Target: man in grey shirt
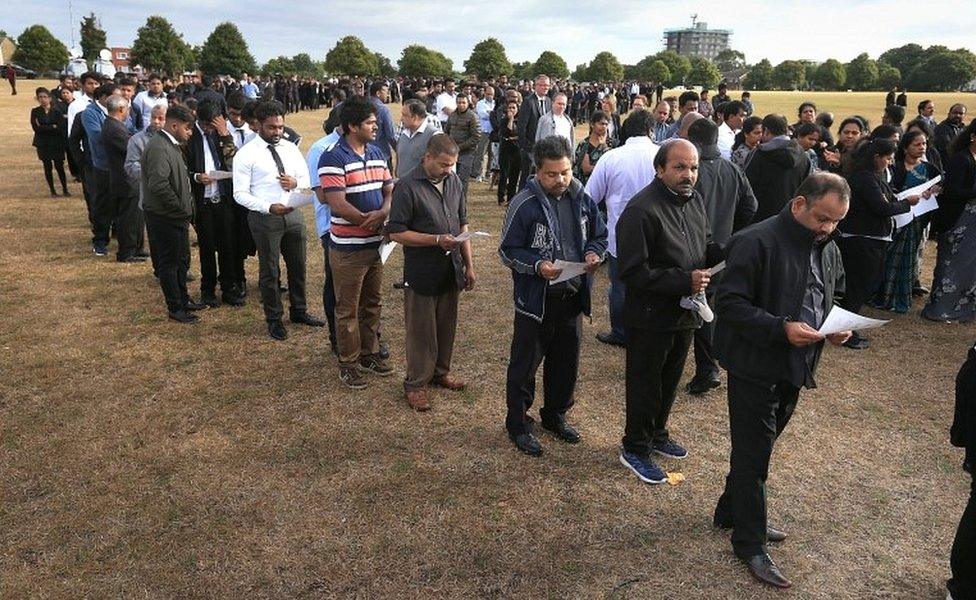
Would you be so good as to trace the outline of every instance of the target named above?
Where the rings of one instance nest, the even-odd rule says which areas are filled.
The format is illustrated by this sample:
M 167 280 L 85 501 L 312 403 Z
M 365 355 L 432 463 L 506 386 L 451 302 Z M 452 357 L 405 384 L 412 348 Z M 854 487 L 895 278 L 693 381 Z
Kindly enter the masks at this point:
M 399 179 L 421 164 L 424 155 L 430 138 L 441 132 L 430 126 L 427 119 L 426 107 L 422 101 L 413 99 L 406 102 L 402 108 L 402 129 L 397 138 L 396 149 L 397 162 L 395 175 Z

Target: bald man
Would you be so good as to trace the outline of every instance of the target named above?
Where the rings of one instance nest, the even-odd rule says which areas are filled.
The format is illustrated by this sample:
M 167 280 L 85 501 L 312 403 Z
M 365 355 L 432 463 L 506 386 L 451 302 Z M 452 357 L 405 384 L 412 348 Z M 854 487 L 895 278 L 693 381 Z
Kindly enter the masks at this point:
M 667 424 L 694 332 L 703 323 L 699 311 L 684 307 L 686 297 L 704 293 L 710 278 L 708 268 L 723 260 L 722 249 L 710 240 L 704 200 L 695 189 L 699 159 L 697 148 L 686 139 L 664 141 L 654 159 L 655 179 L 633 198 L 619 219 L 617 229 L 618 272 L 627 289 L 624 310 L 624 322 L 627 332 L 626 365 L 626 424 L 620 461 L 644 483 L 659 484 L 667 480 L 666 474 L 652 459 L 652 454 L 672 459 L 684 459 L 689 452 L 671 438 Z

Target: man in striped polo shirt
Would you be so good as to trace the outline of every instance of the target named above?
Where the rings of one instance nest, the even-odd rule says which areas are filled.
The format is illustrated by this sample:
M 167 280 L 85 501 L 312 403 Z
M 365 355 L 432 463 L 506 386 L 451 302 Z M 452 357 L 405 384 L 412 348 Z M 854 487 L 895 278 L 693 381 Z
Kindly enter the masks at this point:
M 390 210 L 392 195 L 392 176 L 382 152 L 373 144 L 378 130 L 375 106 L 362 96 L 353 96 L 344 101 L 340 119 L 344 134 L 332 149 L 323 153 L 319 162 L 319 174 L 321 187 L 331 211 L 331 219 L 329 260 L 335 287 L 340 379 L 348 388 L 363 389 L 368 385 L 362 373 L 371 373 L 382 376 L 392 375 L 393 370 L 379 355 L 378 329 L 380 322 L 383 267 L 378 250 L 383 234 L 383 226 Z

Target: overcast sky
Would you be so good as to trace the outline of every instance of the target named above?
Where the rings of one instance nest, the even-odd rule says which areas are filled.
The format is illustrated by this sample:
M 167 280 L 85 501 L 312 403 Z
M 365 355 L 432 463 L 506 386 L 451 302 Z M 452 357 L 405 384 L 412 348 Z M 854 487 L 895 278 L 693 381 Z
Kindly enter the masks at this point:
M 910 42 L 976 49 L 972 36 L 976 28 L 976 0 L 818 0 L 739 0 L 732 2 L 710 1 L 699 7 L 688 1 L 666 0 L 580 2 L 543 0 L 508 2 L 476 0 L 445 2 L 407 2 L 396 0 L 362 0 L 348 2 L 296 0 L 290 3 L 217 0 L 127 0 L 121 3 L 73 0 L 73 21 L 69 19 L 67 0 L 30 0 L 30 10 L 9 10 L 0 26 L 16 37 L 29 25 L 41 22 L 70 47 L 72 30 L 77 44 L 80 17 L 93 11 L 100 17 L 110 46 L 129 46 L 150 13 L 168 18 L 190 44 L 201 44 L 218 23 L 230 20 L 239 26 L 259 64 L 274 56 L 306 52 L 319 61 L 340 37 L 352 34 L 396 63 L 403 47 L 414 42 L 439 50 L 454 60 L 455 69 L 460 70 L 476 42 L 490 36 L 500 39 L 512 61 L 535 60 L 543 50 L 552 50 L 563 56 L 571 70 L 604 49 L 612 52 L 626 65 L 662 49 L 663 29 L 687 27 L 693 12 L 711 28 L 732 29 L 731 47 L 744 52 L 750 64 L 766 57 L 775 64 L 783 59 L 849 60 L 865 50 L 875 59 L 884 50 Z

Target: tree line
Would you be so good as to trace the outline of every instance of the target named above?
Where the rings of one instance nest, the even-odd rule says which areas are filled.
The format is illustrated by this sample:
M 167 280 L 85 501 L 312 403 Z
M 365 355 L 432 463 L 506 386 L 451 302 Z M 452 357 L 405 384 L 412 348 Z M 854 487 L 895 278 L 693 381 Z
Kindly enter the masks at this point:
M 407 45 L 394 66 L 390 59 L 372 50 L 357 36 L 342 37 L 319 62 L 307 53 L 274 57 L 259 67 L 238 27 L 229 21 L 217 25 L 201 46 L 191 46 L 166 18 L 151 15 L 138 31 L 131 48 L 130 62 L 153 72 L 176 74 L 195 69 L 214 74 L 260 73 L 320 77 L 327 75 L 446 77 L 468 74 L 481 77 L 505 75 L 524 80 L 542 72 L 559 79 L 570 77 L 577 81 L 620 81 L 625 79 L 658 82 L 668 86 L 716 86 L 722 79 L 741 84 L 746 89 L 809 90 L 885 90 L 895 87 L 931 91 L 957 91 L 976 77 L 976 56 L 971 51 L 936 45 L 926 48 L 914 43 L 887 50 L 875 60 L 863 53 L 846 64 L 833 58 L 820 63 L 787 59 L 774 66 L 765 58 L 749 66 L 742 52 L 728 48 L 713 60 L 684 56 L 669 50 L 647 56 L 633 65 L 624 65 L 609 51 L 600 51 L 589 63 L 579 64 L 571 72 L 563 58 L 551 50 L 543 51 L 535 62 L 511 62 L 502 43 L 492 36 L 477 43 L 459 72 L 450 58 L 438 51 L 419 44 Z M 40 72 L 59 71 L 68 62 L 68 49 L 42 25 L 31 25 L 17 39 L 16 62 Z M 106 43 L 106 34 L 93 12 L 80 21 L 82 54 L 91 63 Z

